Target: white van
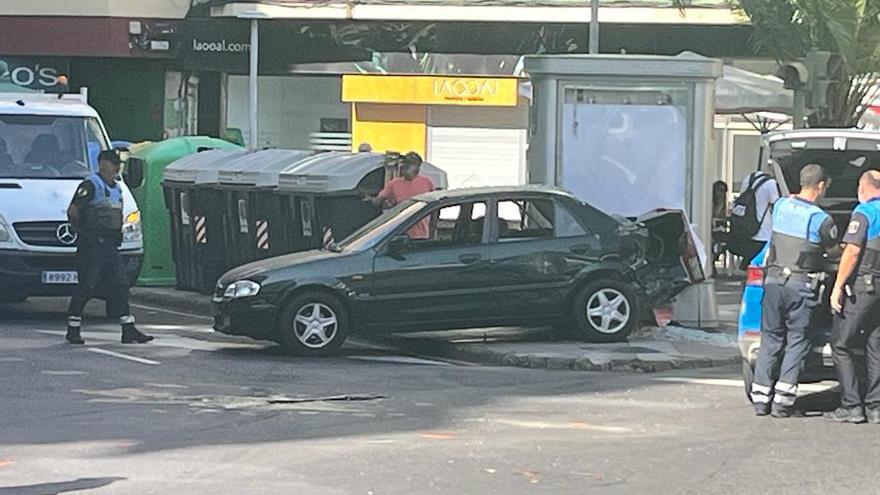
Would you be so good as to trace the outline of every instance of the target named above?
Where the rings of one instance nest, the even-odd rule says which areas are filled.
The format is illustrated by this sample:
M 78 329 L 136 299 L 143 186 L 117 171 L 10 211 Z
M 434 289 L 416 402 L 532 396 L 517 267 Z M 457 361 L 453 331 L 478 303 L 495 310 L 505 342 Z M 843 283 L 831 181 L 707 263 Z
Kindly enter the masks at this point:
M 0 93 L 0 302 L 20 302 L 31 296 L 65 296 L 71 293 L 78 280 L 77 265 L 75 256 L 77 236 L 66 218 L 66 210 L 79 183 L 97 169 L 97 154 L 111 145 L 97 111 L 87 104 L 86 91 L 79 94 Z M 131 284 L 139 277 L 143 254 L 143 242 L 138 207 L 127 186 L 123 183 L 125 225 L 120 249 Z M 142 169 L 132 174 L 132 185 L 138 187 L 142 179 Z

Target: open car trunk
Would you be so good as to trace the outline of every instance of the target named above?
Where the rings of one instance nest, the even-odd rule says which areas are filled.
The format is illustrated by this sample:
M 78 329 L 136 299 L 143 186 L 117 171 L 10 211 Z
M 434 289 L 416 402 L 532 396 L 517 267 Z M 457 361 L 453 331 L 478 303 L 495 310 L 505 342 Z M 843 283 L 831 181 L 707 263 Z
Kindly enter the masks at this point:
M 682 210 L 656 210 L 633 219 L 632 227 L 641 235 L 647 238 L 643 245 L 642 260 L 635 269 L 636 280 L 642 286 L 647 303 L 653 307 L 668 303 L 676 295 L 689 285 L 702 282 L 705 278 L 700 259 L 687 216 Z

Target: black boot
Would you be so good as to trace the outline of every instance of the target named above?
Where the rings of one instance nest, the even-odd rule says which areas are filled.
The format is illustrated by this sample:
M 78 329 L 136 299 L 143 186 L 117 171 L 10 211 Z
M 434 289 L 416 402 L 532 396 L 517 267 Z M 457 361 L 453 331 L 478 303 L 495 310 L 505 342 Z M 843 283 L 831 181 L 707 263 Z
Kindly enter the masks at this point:
M 69 317 L 67 325 L 67 333 L 65 339 L 68 343 L 78 345 L 82 345 L 86 342 L 82 338 L 80 333 L 81 321 L 81 317 Z
M 139 344 L 146 343 L 153 340 L 154 338 L 145 334 L 144 334 L 136 329 L 133 323 L 122 324 L 122 333 L 121 342 L 124 344 L 130 344 L 137 343 Z

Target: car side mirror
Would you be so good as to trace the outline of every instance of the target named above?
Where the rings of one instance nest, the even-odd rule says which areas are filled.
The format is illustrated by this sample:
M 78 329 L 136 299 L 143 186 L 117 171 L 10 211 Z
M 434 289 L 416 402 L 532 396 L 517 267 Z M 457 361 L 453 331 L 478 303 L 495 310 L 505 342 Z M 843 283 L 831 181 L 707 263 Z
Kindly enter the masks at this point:
M 400 255 L 408 251 L 411 244 L 411 241 L 408 235 L 405 234 L 396 236 L 390 240 L 387 250 L 389 254 L 394 255 Z
M 141 187 L 143 185 L 144 179 L 145 162 L 143 159 L 135 157 L 130 157 L 127 161 L 122 175 L 125 182 L 129 188 L 134 189 Z

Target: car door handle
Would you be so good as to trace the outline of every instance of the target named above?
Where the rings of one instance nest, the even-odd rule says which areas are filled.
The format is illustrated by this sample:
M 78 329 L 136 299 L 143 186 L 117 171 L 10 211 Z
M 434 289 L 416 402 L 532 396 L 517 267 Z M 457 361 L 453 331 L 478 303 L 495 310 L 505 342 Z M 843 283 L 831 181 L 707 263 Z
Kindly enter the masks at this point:
M 590 246 L 586 245 L 576 245 L 570 247 L 570 251 L 573 253 L 578 254 L 585 254 L 589 252 L 590 250 Z
M 473 264 L 481 260 L 481 256 L 478 254 L 463 254 L 458 257 L 459 261 L 465 264 Z

